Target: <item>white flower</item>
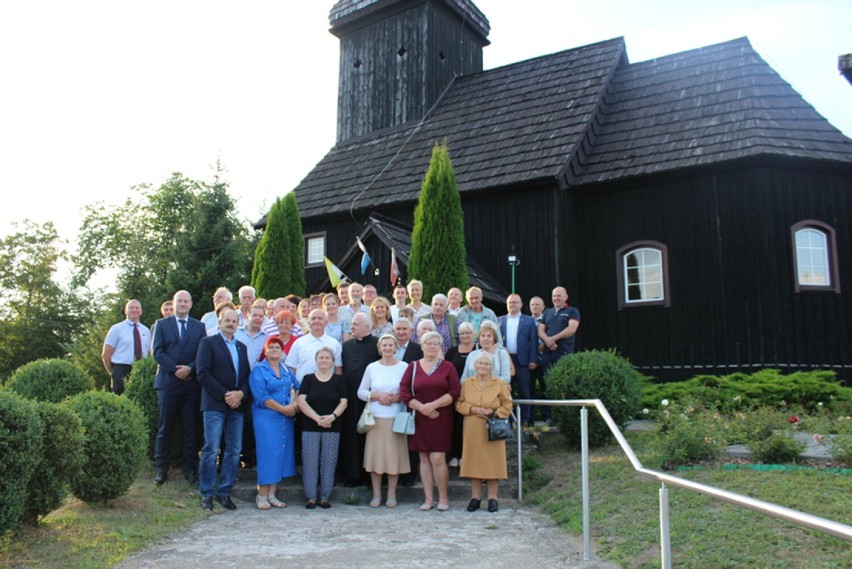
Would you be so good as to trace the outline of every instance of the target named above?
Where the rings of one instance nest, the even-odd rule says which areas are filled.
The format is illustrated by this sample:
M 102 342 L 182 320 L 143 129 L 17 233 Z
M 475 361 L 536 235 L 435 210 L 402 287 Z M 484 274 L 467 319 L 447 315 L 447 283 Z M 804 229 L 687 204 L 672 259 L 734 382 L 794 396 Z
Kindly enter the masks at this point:
M 669 401 L 667 399 L 663 399 L 661 402 L 661 406 L 666 407 L 669 405 Z
M 819 402 L 817 403 L 818 407 L 823 407 L 823 402 Z
M 643 408 L 642 413 L 646 415 L 650 413 L 649 409 L 647 408 Z

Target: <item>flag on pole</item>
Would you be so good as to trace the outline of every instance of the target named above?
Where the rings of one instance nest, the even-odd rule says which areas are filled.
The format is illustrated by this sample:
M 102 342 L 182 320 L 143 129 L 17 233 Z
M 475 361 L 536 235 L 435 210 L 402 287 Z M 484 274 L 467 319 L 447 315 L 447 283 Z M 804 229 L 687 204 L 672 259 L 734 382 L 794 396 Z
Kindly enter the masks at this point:
M 341 283 L 349 280 L 342 270 L 337 267 L 328 257 L 324 257 L 324 261 L 328 274 L 330 283 L 333 288 L 336 288 Z
M 362 242 L 359 237 L 356 236 L 356 241 L 359 248 L 362 252 L 362 256 L 360 268 L 361 268 L 361 274 L 365 275 L 368 268 L 372 261 L 371 258 L 367 252 L 366 248 Z
M 396 286 L 398 280 L 400 275 L 395 252 L 395 248 L 392 248 L 391 251 L 390 280 L 392 288 Z

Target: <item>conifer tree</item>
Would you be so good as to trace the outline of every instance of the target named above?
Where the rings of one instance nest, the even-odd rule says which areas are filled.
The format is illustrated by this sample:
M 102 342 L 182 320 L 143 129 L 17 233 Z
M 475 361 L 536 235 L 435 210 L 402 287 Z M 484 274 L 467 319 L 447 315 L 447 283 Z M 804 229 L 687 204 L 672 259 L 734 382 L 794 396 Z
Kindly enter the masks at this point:
M 408 271 L 409 278 L 422 280 L 424 289 L 423 300 L 428 304 L 435 293 L 445 293 L 453 286 L 465 291 L 468 287 L 468 276 L 466 266 L 466 253 L 464 241 L 463 211 L 447 144 L 443 142 L 434 146 L 430 163 L 422 184 L 419 200 L 414 213 L 414 225 Z
M 256 290 L 259 297 L 271 299 L 293 293 L 303 297 L 305 289 L 305 281 L 303 260 L 304 246 L 300 219 L 295 196 L 292 192 L 275 202 L 269 212 L 266 227 L 255 251 L 255 260 L 252 272 L 252 285 Z

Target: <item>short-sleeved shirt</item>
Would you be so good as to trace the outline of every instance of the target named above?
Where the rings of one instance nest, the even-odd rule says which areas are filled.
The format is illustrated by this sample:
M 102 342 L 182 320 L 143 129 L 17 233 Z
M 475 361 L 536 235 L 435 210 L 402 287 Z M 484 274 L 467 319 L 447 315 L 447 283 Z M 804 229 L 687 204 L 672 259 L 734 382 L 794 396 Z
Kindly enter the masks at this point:
M 542 321 L 545 325 L 545 333 L 549 336 L 555 335 L 567 328 L 572 320 L 580 321 L 580 311 L 576 308 L 567 305 L 558 310 L 552 307 L 545 310 Z M 573 336 L 557 341 L 557 352 L 564 353 L 574 353 L 575 337 Z
M 330 347 L 335 355 L 334 360 L 334 365 L 338 367 L 342 367 L 342 347 L 340 343 L 329 335 L 325 334 L 318 339 L 310 333 L 297 339 L 291 347 L 286 360 L 286 365 L 291 368 L 295 369 L 297 381 L 301 382 L 306 374 L 312 373 L 316 371 L 316 366 L 315 357 L 318 350 L 324 346 Z
M 340 403 L 341 399 L 347 399 L 347 390 L 345 381 L 342 375 L 333 374 L 328 381 L 324 382 L 318 380 L 314 373 L 309 373 L 304 377 L 300 387 L 299 396 L 305 396 L 307 404 L 320 416 L 331 414 Z M 329 429 L 319 427 L 316 422 L 303 413 L 300 418 L 302 431 L 315 432 L 340 432 L 342 424 L 340 417 L 334 421 Z
M 112 363 L 117 364 L 131 365 L 135 362 L 134 329 L 134 323 L 127 319 L 112 326 L 107 333 L 104 344 L 113 348 L 114 352 L 111 359 Z M 138 322 L 138 326 L 141 343 L 141 353 L 143 357 L 150 352 L 151 342 L 151 334 L 149 329 L 144 325 Z

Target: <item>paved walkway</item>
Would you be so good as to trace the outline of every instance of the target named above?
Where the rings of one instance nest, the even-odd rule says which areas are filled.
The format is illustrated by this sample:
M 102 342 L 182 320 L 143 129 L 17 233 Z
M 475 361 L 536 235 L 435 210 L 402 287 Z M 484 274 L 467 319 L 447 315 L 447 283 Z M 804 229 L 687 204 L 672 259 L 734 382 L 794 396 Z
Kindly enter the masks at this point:
M 459 568 L 549 567 L 595 569 L 616 569 L 618 565 L 597 561 L 585 562 L 581 560 L 582 540 L 565 534 L 542 515 L 502 500 L 500 512 L 490 514 L 486 511 L 467 513 L 463 503 L 454 501 L 449 512 L 419 512 L 416 504 L 404 503 L 393 509 L 335 504 L 331 510 L 306 510 L 300 500 L 282 510 L 260 511 L 246 501 L 237 501 L 237 511 L 225 512 L 217 507 L 216 514 L 192 526 L 184 533 L 132 557 L 119 566 L 126 569 L 147 568 L 212 569 L 245 566 L 261 569 L 294 566 L 306 568 Z

